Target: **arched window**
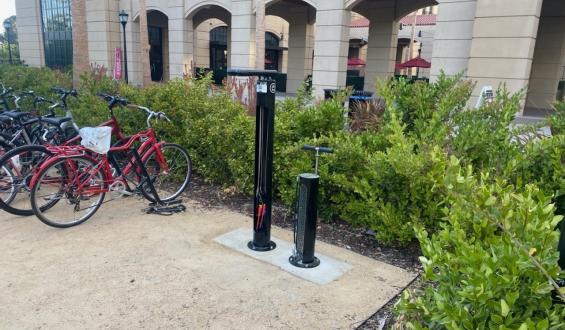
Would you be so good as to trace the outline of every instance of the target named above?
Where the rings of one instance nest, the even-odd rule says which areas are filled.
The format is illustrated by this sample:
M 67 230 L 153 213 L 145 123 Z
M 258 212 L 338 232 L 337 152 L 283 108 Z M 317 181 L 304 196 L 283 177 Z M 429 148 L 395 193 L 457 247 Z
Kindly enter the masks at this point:
M 266 32 L 265 35 L 265 49 L 274 49 L 279 50 L 279 42 L 280 42 L 279 38 L 275 34 L 270 32 Z
M 265 32 L 265 69 L 270 70 L 274 70 L 279 71 L 279 58 L 281 51 L 279 45 L 280 41 L 279 37 L 275 34 L 270 32 Z
M 227 46 L 227 36 L 228 30 L 226 26 L 220 26 L 215 28 L 210 31 L 210 43 L 216 45 L 220 45 Z

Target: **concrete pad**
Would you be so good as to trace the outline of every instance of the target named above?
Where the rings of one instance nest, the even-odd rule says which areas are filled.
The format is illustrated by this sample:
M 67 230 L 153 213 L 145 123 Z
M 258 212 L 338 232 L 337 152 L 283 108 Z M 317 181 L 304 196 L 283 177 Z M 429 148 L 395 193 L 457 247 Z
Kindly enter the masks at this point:
M 349 264 L 321 254 L 314 255 L 320 260 L 320 265 L 314 268 L 306 269 L 293 266 L 289 262 L 289 258 L 293 253 L 293 244 L 275 237 L 271 237 L 271 240 L 277 244 L 276 249 L 266 252 L 260 252 L 254 251 L 248 248 L 247 244 L 253 236 L 253 229 L 240 228 L 213 239 L 218 243 L 259 260 L 263 261 L 278 267 L 285 271 L 305 280 L 322 285 L 331 283 L 353 267 Z
M 379 309 L 416 276 L 399 268 L 320 242 L 316 248 L 319 253 L 351 265 L 351 269 L 336 280 L 323 286 L 301 279 L 270 264 L 255 259 L 214 242 L 214 238 L 239 228 L 251 228 L 251 218 L 229 211 L 206 211 L 189 204 L 187 213 L 170 216 L 145 215 L 140 210 L 148 204 L 133 197 L 104 204 L 95 216 L 80 226 L 64 230 L 48 227 L 32 217 L 23 219 L 0 212 L 0 328 L 12 329 L 31 328 L 54 329 L 132 328 L 283 329 L 341 329 L 354 328 Z M 292 232 L 273 227 L 273 236 L 288 241 L 292 240 Z

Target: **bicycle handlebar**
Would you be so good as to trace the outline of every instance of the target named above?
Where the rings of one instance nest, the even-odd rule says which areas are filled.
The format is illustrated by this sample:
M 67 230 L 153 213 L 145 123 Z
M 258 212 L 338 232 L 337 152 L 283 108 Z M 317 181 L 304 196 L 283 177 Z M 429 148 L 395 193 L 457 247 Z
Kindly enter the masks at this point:
M 309 145 L 305 145 L 301 148 L 304 150 L 320 152 L 325 153 L 333 153 L 333 149 L 332 148 L 324 147 L 320 147 Z
M 58 87 L 53 87 L 51 90 L 58 94 L 61 94 L 63 99 L 64 98 L 65 98 L 70 95 L 70 96 L 77 97 L 78 95 L 76 89 L 72 89 L 68 90 Z

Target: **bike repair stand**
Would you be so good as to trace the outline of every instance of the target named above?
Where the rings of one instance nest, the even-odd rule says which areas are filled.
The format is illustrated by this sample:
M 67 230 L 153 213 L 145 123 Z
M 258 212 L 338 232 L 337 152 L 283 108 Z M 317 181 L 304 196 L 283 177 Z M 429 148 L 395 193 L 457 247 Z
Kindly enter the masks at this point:
M 141 180 L 146 180 L 146 183 L 150 190 L 153 196 L 155 201 L 150 203 L 148 208 L 143 210 L 148 214 L 152 214 L 165 215 L 169 216 L 174 214 L 183 212 L 187 209 L 182 203 L 182 199 L 177 199 L 170 201 L 162 201 L 159 196 L 156 190 L 148 172 L 138 152 L 134 149 L 132 152 L 134 157 L 136 161 L 139 165 L 143 179 Z M 143 189 L 143 184 L 140 184 L 139 188 Z
M 253 235 L 253 240 L 248 243 L 248 247 L 252 250 L 257 251 L 269 251 L 275 249 L 276 245 L 271 239 L 272 192 L 273 160 L 273 144 L 274 132 L 275 104 L 276 82 L 273 77 L 277 72 L 273 70 L 252 70 L 228 69 L 227 76 L 244 77 L 249 77 L 254 76 L 258 77 L 256 88 L 256 118 L 255 151 L 254 194 Z
M 294 245 L 293 254 L 289 258 L 289 262 L 294 266 L 301 268 L 312 268 L 316 267 L 320 264 L 320 260 L 315 256 L 315 244 L 317 223 L 318 197 L 318 190 L 319 180 L 318 169 L 320 153 L 333 153 L 332 148 L 309 146 L 311 145 L 304 145 L 302 149 L 310 151 L 315 151 L 315 169 L 314 173 L 303 173 L 298 176 L 297 181 L 297 190 L 296 188 L 297 200 L 295 213 L 294 234 Z

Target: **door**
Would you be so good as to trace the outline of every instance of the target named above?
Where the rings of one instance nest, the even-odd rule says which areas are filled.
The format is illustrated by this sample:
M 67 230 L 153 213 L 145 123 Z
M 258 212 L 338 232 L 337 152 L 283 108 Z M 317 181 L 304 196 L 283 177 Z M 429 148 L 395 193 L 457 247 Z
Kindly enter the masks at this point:
M 162 28 L 149 26 L 148 28 L 150 49 L 149 53 L 150 59 L 151 77 L 152 81 L 162 81 L 163 77 L 163 55 L 162 32 Z

